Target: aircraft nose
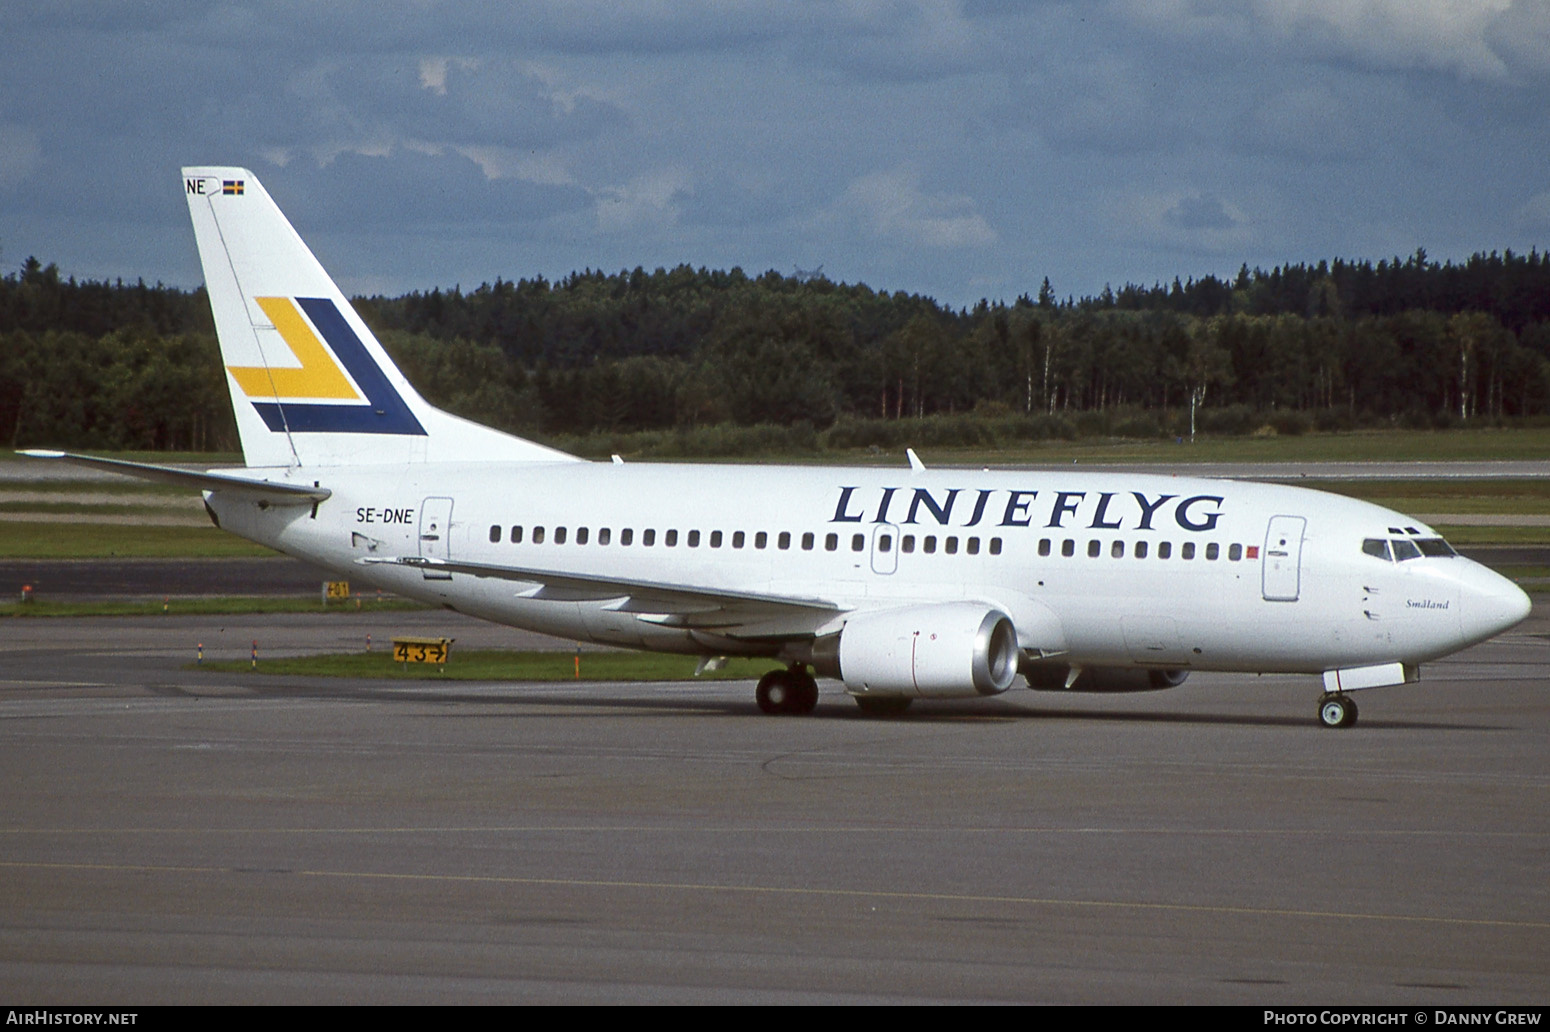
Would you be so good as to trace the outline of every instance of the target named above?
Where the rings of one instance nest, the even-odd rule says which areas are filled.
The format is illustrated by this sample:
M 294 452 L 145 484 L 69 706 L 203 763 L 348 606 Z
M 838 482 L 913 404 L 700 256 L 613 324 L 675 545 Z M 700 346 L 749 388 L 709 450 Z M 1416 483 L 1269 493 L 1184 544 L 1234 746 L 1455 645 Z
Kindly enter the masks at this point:
M 1530 614 L 1531 602 L 1529 596 L 1510 580 L 1482 566 L 1478 566 L 1463 585 L 1461 615 L 1465 636 L 1472 640 L 1480 641 L 1501 633 L 1523 621 Z

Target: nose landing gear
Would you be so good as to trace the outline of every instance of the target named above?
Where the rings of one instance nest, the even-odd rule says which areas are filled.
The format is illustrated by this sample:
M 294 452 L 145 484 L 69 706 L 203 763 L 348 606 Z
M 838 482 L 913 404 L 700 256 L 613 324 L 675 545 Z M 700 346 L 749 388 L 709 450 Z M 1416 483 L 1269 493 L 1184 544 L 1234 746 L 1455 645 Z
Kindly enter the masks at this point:
M 761 678 L 756 689 L 756 701 L 761 711 L 766 714 L 808 715 L 815 708 L 819 694 L 816 681 L 800 663 L 788 669 L 770 671 Z
M 1351 727 L 1357 722 L 1358 710 L 1354 700 L 1344 694 L 1332 693 L 1323 696 L 1320 702 L 1319 711 L 1320 722 L 1326 727 L 1339 728 Z

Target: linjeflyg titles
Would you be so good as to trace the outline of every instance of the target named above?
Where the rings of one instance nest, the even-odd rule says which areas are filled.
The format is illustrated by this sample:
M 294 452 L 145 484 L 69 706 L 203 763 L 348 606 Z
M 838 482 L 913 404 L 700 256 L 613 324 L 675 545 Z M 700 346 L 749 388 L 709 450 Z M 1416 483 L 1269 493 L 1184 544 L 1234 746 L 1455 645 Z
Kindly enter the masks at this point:
M 1150 496 L 1144 492 L 1047 491 L 999 488 L 947 489 L 841 486 L 831 522 L 997 528 L 1034 527 L 1048 529 L 1130 530 L 1149 531 L 1166 529 L 1169 522 L 1188 533 L 1213 531 L 1222 515 L 1223 496 L 1159 494 Z

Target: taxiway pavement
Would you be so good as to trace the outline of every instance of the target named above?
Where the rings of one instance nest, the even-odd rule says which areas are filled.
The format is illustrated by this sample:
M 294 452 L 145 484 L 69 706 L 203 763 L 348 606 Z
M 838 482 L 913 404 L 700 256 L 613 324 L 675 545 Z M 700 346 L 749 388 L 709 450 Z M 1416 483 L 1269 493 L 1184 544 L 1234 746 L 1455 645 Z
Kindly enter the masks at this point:
M 760 716 L 749 683 L 525 684 L 346 681 L 187 670 L 193 639 L 227 635 L 237 656 L 254 636 L 299 651 L 337 651 L 377 628 L 521 645 L 515 632 L 429 611 L 355 616 L 12 620 L 0 633 L 0 997 L 27 1004 L 233 1002 L 973 1002 L 1535 1004 L 1550 996 L 1550 621 L 1542 610 L 1511 635 L 1426 668 L 1420 685 L 1362 693 L 1359 726 L 1339 732 L 1315 725 L 1315 679 L 1196 675 L 1176 691 L 1112 697 L 1014 691 L 983 702 L 918 704 L 904 719 L 868 720 L 829 682 L 811 718 Z

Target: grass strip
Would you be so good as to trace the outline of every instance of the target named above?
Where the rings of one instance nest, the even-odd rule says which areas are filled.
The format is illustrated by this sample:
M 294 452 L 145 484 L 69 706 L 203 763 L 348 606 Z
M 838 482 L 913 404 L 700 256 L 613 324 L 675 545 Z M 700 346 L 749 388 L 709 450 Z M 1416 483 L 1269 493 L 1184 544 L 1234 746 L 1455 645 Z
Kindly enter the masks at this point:
M 1515 544 L 1536 545 L 1550 543 L 1550 527 L 1488 526 L 1465 526 L 1438 524 L 1433 527 L 1451 544 L 1457 547 L 1464 546 L 1492 544 Z
M 45 522 L 0 522 L 0 558 L 195 558 L 266 557 L 278 555 L 272 549 L 245 540 L 211 526 L 192 527 L 70 523 L 61 521 Z
M 0 514 L 35 514 L 39 516 L 114 516 L 126 519 L 145 516 L 167 516 L 186 517 L 193 526 L 208 520 L 197 504 L 197 499 L 180 499 L 176 504 L 127 504 L 116 501 L 95 503 L 65 500 L 53 501 L 0 501 Z M 37 522 L 59 522 L 47 520 Z
M 379 649 L 367 652 L 296 657 L 264 658 L 261 653 L 256 669 L 259 674 L 412 680 L 561 682 L 577 680 L 577 653 L 497 650 L 460 651 L 454 646 L 445 665 L 394 663 L 390 642 L 383 642 Z M 672 654 L 582 651 L 579 655 L 580 681 L 676 681 L 693 679 L 698 658 Z M 700 679 L 756 679 L 777 665 L 774 660 L 734 658 L 721 670 L 704 672 Z M 186 664 L 185 669 L 200 669 L 226 673 L 243 673 L 254 669 L 249 660 Z
M 69 602 L 35 599 L 25 603 L 18 601 L 0 604 L 0 618 L 54 618 L 111 616 L 284 614 L 299 613 L 326 615 L 357 615 L 385 612 L 418 611 L 435 608 L 406 599 L 368 600 L 359 608 L 353 603 L 332 602 L 325 607 L 317 598 L 253 596 L 230 597 L 186 597 L 163 600 L 112 600 Z

